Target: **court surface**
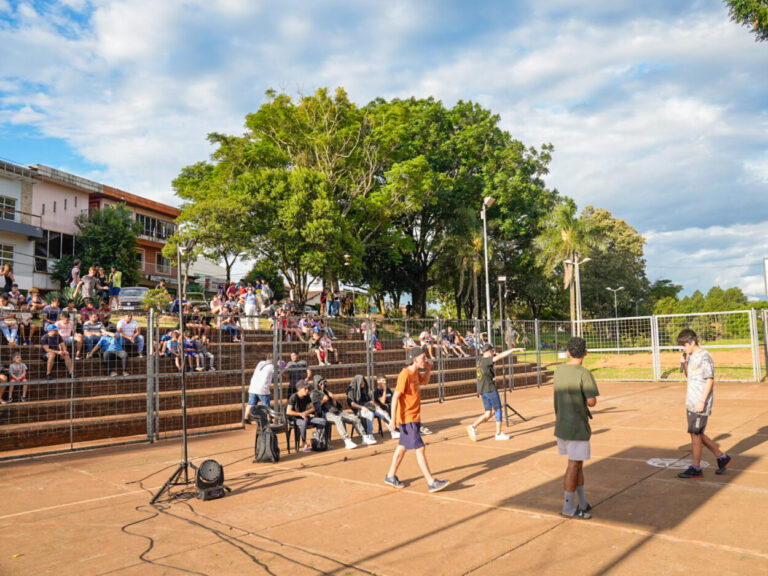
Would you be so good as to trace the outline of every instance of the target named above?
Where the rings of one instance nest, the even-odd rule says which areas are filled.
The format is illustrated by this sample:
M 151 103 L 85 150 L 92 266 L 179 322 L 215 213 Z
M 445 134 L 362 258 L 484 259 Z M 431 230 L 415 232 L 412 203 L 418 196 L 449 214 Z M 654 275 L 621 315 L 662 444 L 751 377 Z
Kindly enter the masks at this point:
M 685 428 L 683 383 L 602 383 L 593 422 L 592 460 L 585 465 L 586 493 L 594 508 L 592 521 L 569 520 L 560 516 L 566 460 L 556 453 L 551 387 L 515 390 L 509 402 L 530 420 L 509 422 L 510 441 L 495 442 L 490 422 L 479 428 L 479 442 L 469 440 L 464 429 L 483 409 L 477 397 L 423 405 L 424 422 L 436 432 L 427 439 L 427 455 L 435 477 L 451 480 L 449 488 L 430 495 L 412 454 L 407 454 L 399 475 L 407 487 L 397 492 L 382 483 L 396 442 L 388 438 L 375 446 L 343 450 L 335 433 L 333 449 L 324 453 L 286 456 L 284 435 L 279 438 L 284 457 L 278 465 L 252 463 L 254 429 L 190 438 L 189 455 L 195 463 L 211 457 L 225 465 L 226 479 L 233 492 L 222 499 L 204 502 L 191 498 L 162 499 L 156 508 L 147 503 L 180 462 L 179 440 L 0 463 L 0 574 L 170 574 L 375 575 L 638 574 L 768 574 L 768 384 L 718 383 L 708 434 L 735 458 L 726 475 L 714 475 L 714 459 L 707 453 L 703 480 L 677 480 L 677 470 L 648 464 L 682 466 L 691 454 Z

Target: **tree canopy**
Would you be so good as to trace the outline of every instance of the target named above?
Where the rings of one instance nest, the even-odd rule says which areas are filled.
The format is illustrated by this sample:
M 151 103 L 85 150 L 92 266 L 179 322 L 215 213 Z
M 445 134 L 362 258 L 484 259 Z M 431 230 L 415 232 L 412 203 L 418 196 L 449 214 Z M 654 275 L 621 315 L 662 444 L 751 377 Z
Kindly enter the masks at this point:
M 116 206 L 106 206 L 101 209 L 94 209 L 77 217 L 75 222 L 80 232 L 76 239 L 76 256 L 80 258 L 85 266 L 99 265 L 107 269 L 114 264 L 122 273 L 122 280 L 124 287 L 138 284 L 140 271 L 137 255 L 137 241 L 139 230 L 130 210 L 121 204 Z
M 731 20 L 751 29 L 751 31 L 754 35 L 757 42 L 768 40 L 768 1 L 764 0 L 724 0 L 729 10 Z

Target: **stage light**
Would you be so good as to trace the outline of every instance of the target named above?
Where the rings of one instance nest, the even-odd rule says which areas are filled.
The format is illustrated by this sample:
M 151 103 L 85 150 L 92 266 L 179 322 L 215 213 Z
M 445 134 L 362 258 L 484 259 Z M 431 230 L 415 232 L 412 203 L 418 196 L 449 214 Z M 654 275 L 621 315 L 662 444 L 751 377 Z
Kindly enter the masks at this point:
M 205 501 L 222 497 L 225 495 L 225 489 L 229 490 L 224 484 L 224 474 L 223 467 L 215 460 L 210 459 L 205 461 L 197 468 L 195 481 L 197 498 Z

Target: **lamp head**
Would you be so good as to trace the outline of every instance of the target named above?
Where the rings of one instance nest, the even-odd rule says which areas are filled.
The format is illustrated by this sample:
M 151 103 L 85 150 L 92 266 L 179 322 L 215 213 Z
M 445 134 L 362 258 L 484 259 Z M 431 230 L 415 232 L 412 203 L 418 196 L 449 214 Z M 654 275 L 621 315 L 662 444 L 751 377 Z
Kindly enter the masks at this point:
M 489 208 L 495 203 L 495 199 L 494 198 L 490 196 L 486 196 L 483 201 L 483 205 L 485 208 Z

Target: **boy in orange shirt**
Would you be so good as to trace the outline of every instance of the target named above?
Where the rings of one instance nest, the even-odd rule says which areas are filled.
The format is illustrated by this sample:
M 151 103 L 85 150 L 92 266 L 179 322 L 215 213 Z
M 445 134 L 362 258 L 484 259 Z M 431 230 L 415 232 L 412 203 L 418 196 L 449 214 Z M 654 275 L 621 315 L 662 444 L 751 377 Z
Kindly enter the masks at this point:
M 449 485 L 449 481 L 435 479 L 431 473 L 425 455 L 425 447 L 420 434 L 420 388 L 429 381 L 432 363 L 427 361 L 423 348 L 412 348 L 407 351 L 408 365 L 400 373 L 392 399 L 391 425 L 393 429 L 400 427 L 400 436 L 399 443 L 393 455 L 392 463 L 385 479 L 385 483 L 395 488 L 403 488 L 404 484 L 400 482 L 396 474 L 398 468 L 407 450 L 416 450 L 417 461 L 428 484 L 429 492 L 438 492 Z M 421 369 L 425 370 L 424 374 L 419 374 Z

